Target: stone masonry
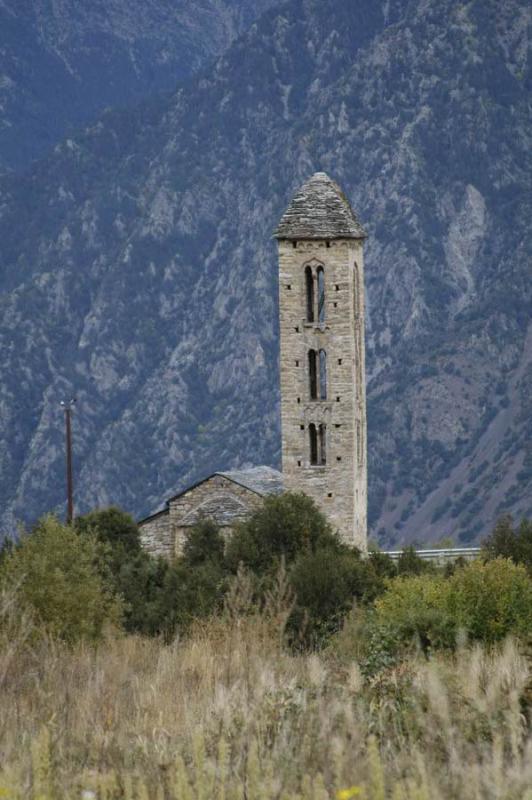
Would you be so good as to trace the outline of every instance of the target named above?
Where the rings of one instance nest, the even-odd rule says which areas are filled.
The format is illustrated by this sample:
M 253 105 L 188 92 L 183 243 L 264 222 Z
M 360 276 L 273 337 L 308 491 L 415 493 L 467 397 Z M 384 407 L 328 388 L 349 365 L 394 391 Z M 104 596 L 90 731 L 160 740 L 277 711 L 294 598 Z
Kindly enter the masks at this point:
M 153 554 L 173 558 L 181 552 L 187 530 L 202 518 L 212 519 L 228 537 L 235 525 L 260 505 L 265 495 L 286 490 L 301 491 L 313 498 L 346 543 L 367 550 L 367 488 L 363 244 L 365 233 L 340 188 L 325 173 L 316 173 L 295 195 L 277 228 L 279 259 L 281 411 L 283 475 L 267 466 L 214 474 L 167 500 L 164 509 L 139 522 L 142 545 Z
M 346 543 L 367 550 L 367 474 L 365 381 L 363 231 L 341 190 L 323 173 L 316 173 L 295 196 L 276 232 L 279 250 L 280 349 L 282 451 L 282 467 L 285 489 L 304 492 L 315 500 Z
M 170 559 L 180 554 L 187 530 L 202 519 L 211 519 L 219 526 L 223 534 L 228 538 L 237 522 L 242 520 L 261 504 L 265 495 L 282 492 L 282 476 L 278 471 L 268 467 L 256 467 L 250 469 L 214 474 L 167 500 L 164 509 L 139 522 L 139 526 L 142 545 L 152 554 Z

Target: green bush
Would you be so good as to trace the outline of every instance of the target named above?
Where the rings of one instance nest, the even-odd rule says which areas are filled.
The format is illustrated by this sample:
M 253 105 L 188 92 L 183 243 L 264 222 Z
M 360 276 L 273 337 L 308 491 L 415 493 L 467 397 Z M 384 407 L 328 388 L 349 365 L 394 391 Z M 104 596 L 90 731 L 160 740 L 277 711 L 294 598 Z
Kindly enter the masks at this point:
M 235 574 L 240 563 L 258 575 L 275 572 L 283 558 L 287 566 L 302 552 L 313 552 L 318 548 L 328 547 L 334 549 L 341 548 L 339 540 L 324 516 L 311 498 L 301 493 L 292 493 L 288 492 L 281 495 L 266 497 L 263 503 L 249 518 L 237 525 L 227 547 L 226 558 L 229 567 Z
M 100 563 L 103 579 L 109 577 L 114 593 L 122 598 L 123 604 L 123 626 L 128 632 L 149 635 L 157 635 L 166 628 L 164 592 L 170 565 L 164 559 L 154 558 L 141 547 L 139 530 L 131 515 L 115 507 L 93 511 L 75 519 L 75 528 L 83 537 L 96 538 L 104 547 L 105 558 Z
M 446 601 L 448 612 L 455 622 L 456 628 L 465 630 L 472 639 L 489 643 L 501 640 L 509 634 L 525 637 L 532 634 L 532 582 L 524 566 L 512 563 L 509 559 L 498 558 L 486 563 L 475 561 L 460 569 L 456 570 L 449 580 Z
M 224 559 L 225 541 L 216 524 L 210 519 L 200 520 L 196 525 L 192 527 L 184 543 L 182 559 L 189 567 L 195 567 L 209 563 L 218 564 L 221 568 L 224 563 Z
M 418 575 L 435 572 L 434 567 L 430 562 L 422 558 L 418 555 L 414 546 L 410 545 L 403 549 L 397 561 L 397 575 Z
M 290 584 L 295 596 L 295 607 L 289 621 L 289 628 L 293 638 L 308 646 L 319 646 L 325 643 L 329 636 L 339 630 L 346 614 L 356 601 L 366 603 L 373 600 L 384 588 L 383 579 L 378 576 L 370 561 L 361 559 L 358 553 L 347 548 L 340 550 L 329 548 L 321 548 L 314 551 L 301 553 L 293 563 L 289 576 Z
M 532 632 L 532 582 L 523 566 L 514 564 L 509 560 L 500 558 L 489 562 L 473 561 L 458 569 L 447 579 L 441 575 L 425 575 L 396 578 L 389 582 L 387 591 L 376 601 L 376 624 L 395 631 L 399 646 L 406 646 L 415 639 L 426 652 L 431 648 L 453 647 L 461 631 L 472 640 L 493 643 L 511 634 L 527 638 Z
M 447 610 L 446 603 L 446 595 L 449 583 L 440 575 L 426 575 L 401 576 L 389 582 L 388 589 L 376 602 L 376 616 L 375 623 L 379 626 L 386 627 L 396 632 L 398 642 L 407 645 L 416 640 L 425 652 L 432 648 L 446 647 L 453 644 L 456 632 L 454 623 Z
M 63 525 L 53 517 L 44 517 L 30 534 L 24 534 L 19 544 L 8 553 L 0 566 L 0 588 L 11 589 L 17 593 L 21 611 L 28 610 L 41 629 L 68 642 L 73 642 L 80 639 L 98 640 L 102 635 L 106 624 L 117 624 L 121 617 L 121 604 L 114 594 L 110 582 L 103 578 L 105 550 L 94 536 L 79 536 L 72 527 Z

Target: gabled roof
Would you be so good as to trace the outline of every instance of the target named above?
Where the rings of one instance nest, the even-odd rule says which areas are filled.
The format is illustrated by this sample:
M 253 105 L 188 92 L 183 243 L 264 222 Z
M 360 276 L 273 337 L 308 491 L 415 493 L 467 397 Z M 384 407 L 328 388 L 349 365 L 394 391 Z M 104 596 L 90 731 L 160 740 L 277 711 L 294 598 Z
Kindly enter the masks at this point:
M 226 472 L 215 473 L 228 478 L 234 482 L 260 495 L 279 494 L 283 491 L 283 474 L 277 470 L 267 466 L 258 466 L 242 470 L 234 470 Z
M 268 466 L 259 466 L 247 469 L 213 473 L 189 486 L 166 500 L 164 508 L 138 521 L 139 525 L 168 512 L 170 502 L 177 499 L 183 495 L 216 476 L 221 476 L 261 496 L 272 494 L 280 494 L 283 490 L 283 477 L 281 472 Z
M 324 172 L 316 172 L 297 192 L 282 217 L 274 234 L 275 238 L 292 240 L 305 239 L 329 239 L 347 238 L 360 239 L 365 238 L 366 234 L 349 203 L 339 186 Z

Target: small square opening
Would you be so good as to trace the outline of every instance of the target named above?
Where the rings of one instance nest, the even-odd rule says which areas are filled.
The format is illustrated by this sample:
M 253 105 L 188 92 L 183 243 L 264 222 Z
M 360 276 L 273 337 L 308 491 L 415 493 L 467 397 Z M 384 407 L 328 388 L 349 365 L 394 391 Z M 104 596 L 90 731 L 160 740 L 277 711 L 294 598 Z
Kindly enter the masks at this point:
M 337 284 L 335 284 L 335 291 L 339 291 L 340 289 L 339 285 Z
M 286 287 L 287 290 L 291 290 L 291 284 L 287 284 Z
M 336 398 L 336 402 L 340 402 L 340 396 L 337 396 Z
M 341 365 L 342 364 L 342 360 L 340 357 L 338 360 L 338 365 Z
M 300 427 L 301 430 L 304 430 L 305 428 L 304 424 L 301 424 Z
M 328 498 L 332 498 L 333 494 L 332 496 L 332 492 L 329 492 L 327 495 Z

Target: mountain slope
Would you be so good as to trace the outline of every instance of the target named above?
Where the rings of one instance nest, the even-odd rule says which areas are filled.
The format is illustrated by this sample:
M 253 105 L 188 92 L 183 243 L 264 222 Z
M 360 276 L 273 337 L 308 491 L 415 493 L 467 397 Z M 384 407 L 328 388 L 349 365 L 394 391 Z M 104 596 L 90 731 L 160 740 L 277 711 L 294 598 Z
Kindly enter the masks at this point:
M 0 168 L 24 169 L 31 160 L 44 154 L 69 132 L 92 121 L 107 106 L 128 106 L 157 91 L 174 89 L 178 81 L 187 78 L 221 53 L 270 4 L 272 0 L 194 0 L 193 4 L 183 0 L 6 0 L 0 0 Z
M 530 513 L 530 345 L 531 175 L 528 39 L 529 11 L 523 0 L 475 2 L 459 6 L 449 0 L 391 3 L 291 0 L 269 12 L 206 73 L 168 97 L 131 112 L 109 113 L 84 134 L 67 142 L 23 180 L 6 178 L 0 186 L 1 385 L 0 420 L 6 434 L 0 457 L 5 529 L 18 517 L 30 518 L 61 502 L 63 494 L 62 430 L 58 399 L 76 392 L 76 469 L 79 509 L 115 501 L 136 513 L 151 511 L 166 494 L 211 471 L 255 463 L 279 463 L 276 264 L 271 232 L 294 189 L 314 170 L 325 169 L 343 185 L 369 235 L 366 258 L 370 501 L 372 531 L 387 545 L 411 539 L 429 541 L 451 532 L 463 542 L 475 539 L 502 509 Z

